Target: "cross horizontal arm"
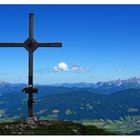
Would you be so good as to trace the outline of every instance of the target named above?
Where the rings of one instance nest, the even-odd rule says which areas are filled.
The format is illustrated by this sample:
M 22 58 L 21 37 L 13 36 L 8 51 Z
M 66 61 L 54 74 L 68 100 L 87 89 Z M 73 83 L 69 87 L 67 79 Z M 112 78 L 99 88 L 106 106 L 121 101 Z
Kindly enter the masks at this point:
M 24 43 L 0 43 L 0 47 L 23 47 L 24 45 Z
M 38 46 L 41 47 L 62 47 L 62 43 L 38 43 Z

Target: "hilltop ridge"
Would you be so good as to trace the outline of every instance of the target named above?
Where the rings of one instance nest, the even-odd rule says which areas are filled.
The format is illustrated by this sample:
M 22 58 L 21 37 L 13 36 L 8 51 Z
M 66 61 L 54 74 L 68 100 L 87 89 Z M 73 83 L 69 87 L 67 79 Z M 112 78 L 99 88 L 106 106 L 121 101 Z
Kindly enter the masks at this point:
M 29 126 L 26 124 L 19 122 L 13 122 L 1 123 L 0 126 L 0 135 L 113 135 L 113 133 L 105 131 L 104 129 L 98 128 L 94 126 L 85 126 L 81 124 L 67 121 L 60 121 L 56 120 L 54 121 L 39 121 L 33 126 Z

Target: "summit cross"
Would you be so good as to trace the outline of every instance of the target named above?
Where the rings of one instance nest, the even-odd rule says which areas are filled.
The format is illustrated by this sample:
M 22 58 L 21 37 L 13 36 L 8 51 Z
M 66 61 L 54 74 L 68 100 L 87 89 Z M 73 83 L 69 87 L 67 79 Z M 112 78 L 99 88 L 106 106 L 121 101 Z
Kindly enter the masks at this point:
M 33 102 L 34 104 L 33 97 L 33 93 L 37 93 L 38 91 L 38 89 L 33 87 L 33 52 L 39 47 L 62 47 L 62 43 L 56 42 L 58 43 L 41 43 L 36 41 L 33 36 L 33 21 L 34 15 L 35 14 L 31 13 L 29 15 L 29 37 L 22 43 L 0 43 L 0 47 L 24 47 L 28 52 L 29 61 L 28 74 L 28 87 L 25 87 L 22 91 L 28 94 L 28 112 L 27 123 L 32 124 L 34 122 L 33 109 Z

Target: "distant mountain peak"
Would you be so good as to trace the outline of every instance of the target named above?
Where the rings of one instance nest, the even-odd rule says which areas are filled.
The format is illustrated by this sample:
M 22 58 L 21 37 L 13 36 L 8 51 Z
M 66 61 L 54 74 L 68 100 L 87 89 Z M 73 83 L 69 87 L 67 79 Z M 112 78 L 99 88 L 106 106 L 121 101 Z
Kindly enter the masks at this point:
M 74 83 L 67 83 L 61 84 L 58 86 L 67 87 L 71 87 L 86 88 L 90 88 L 88 87 L 93 88 L 116 88 L 121 87 L 125 89 L 125 88 L 128 89 L 130 85 L 130 88 L 140 88 L 140 78 L 138 77 L 131 77 L 133 78 L 129 78 L 124 80 L 118 79 L 109 81 L 105 81 L 105 82 L 100 81 L 96 83 L 88 83 L 84 82 Z

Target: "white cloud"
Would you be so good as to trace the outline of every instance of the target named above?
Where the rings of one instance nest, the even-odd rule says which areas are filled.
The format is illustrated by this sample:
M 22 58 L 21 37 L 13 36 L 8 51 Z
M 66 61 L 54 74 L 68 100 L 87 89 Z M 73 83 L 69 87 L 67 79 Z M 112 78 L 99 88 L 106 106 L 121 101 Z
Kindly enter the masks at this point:
M 60 62 L 56 68 L 60 70 L 61 71 L 68 71 L 69 69 L 68 70 L 68 65 L 64 62 Z
M 65 72 L 69 71 L 68 65 L 64 62 L 59 62 L 61 63 L 57 63 L 59 64 L 52 69 L 49 69 L 48 72 L 61 72 L 61 71 Z
M 81 67 L 80 64 L 76 64 L 78 65 L 74 65 L 73 68 L 72 66 L 70 70 L 73 72 L 89 72 L 90 70 L 90 68 L 88 67 Z
M 47 72 L 49 73 L 62 72 L 66 72 L 79 73 L 88 72 L 92 69 L 89 67 L 84 67 L 79 64 L 74 65 L 70 67 L 69 65 L 68 67 L 68 64 L 64 62 L 59 62 L 57 65 L 52 68 L 46 68 L 48 67 L 40 68 L 37 70 L 36 69 L 36 73 L 41 74 L 43 74 Z

